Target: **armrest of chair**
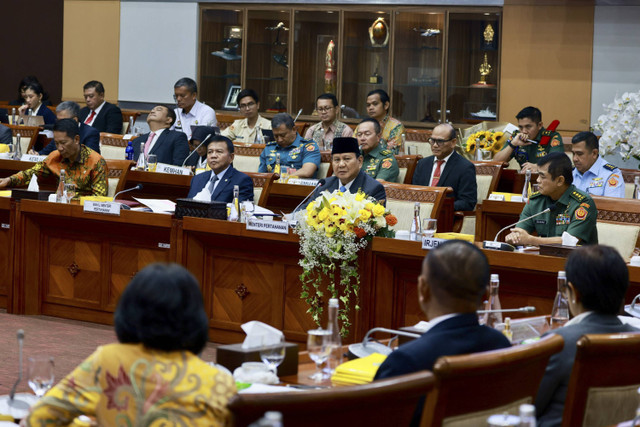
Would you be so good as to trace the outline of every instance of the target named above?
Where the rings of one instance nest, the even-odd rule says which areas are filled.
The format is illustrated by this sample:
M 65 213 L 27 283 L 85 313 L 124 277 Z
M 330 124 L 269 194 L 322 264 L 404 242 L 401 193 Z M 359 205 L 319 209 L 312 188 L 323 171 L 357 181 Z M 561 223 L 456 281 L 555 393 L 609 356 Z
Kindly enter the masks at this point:
M 464 217 L 469 216 L 474 216 L 476 215 L 476 211 L 455 211 L 454 213 L 453 226 L 452 231 L 456 233 L 458 233 L 461 231 L 464 219 Z

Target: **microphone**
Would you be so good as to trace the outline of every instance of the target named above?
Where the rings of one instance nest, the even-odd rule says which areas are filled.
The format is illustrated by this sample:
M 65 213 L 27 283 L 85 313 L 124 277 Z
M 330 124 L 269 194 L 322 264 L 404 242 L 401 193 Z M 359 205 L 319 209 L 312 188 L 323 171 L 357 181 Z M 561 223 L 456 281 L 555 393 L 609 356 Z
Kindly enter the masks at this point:
M 197 151 L 212 135 L 213 134 L 209 134 L 185 159 L 182 165 L 182 167 L 185 167 L 185 165 L 190 156 L 194 154 L 192 153 L 197 153 Z
M 496 313 L 519 312 L 524 312 L 529 313 L 534 312 L 536 311 L 535 307 L 531 306 L 524 306 L 526 307 L 522 307 L 513 309 L 507 309 L 485 310 L 477 310 L 477 314 Z
M 300 108 L 294 120 L 295 123 L 301 114 L 303 110 L 303 108 Z
M 327 182 L 324 178 L 322 180 L 321 178 L 313 189 L 296 207 L 292 212 L 292 215 L 296 213 L 301 206 L 307 201 L 316 190 L 318 188 L 322 186 Z
M 117 196 L 119 196 L 121 194 L 132 191 L 137 190 L 141 190 L 143 187 L 144 186 L 140 183 L 134 187 L 124 190 L 123 190 L 119 192 L 114 195 L 113 200 L 115 203 Z M 125 206 L 127 205 L 121 204 L 122 205 L 121 207 Z M 125 208 L 123 209 L 128 209 L 128 206 Z
M 504 251 L 515 251 L 515 247 L 507 243 L 497 241 L 498 236 L 504 231 L 520 223 L 528 220 L 543 214 L 548 213 L 556 209 L 556 205 L 552 203 L 549 207 L 542 211 L 528 217 L 522 219 L 501 229 L 496 235 L 493 241 L 483 241 L 483 249 L 492 249 Z
M 522 194 L 522 198 L 527 204 L 528 202 L 528 198 L 529 194 L 528 192 L 528 188 L 530 184 L 531 176 L 531 170 L 527 169 L 525 173 L 525 180 Z
M 349 345 L 348 349 L 349 351 L 349 356 L 352 356 L 356 358 L 360 358 L 368 356 L 374 353 L 379 353 L 384 355 L 388 355 L 392 353 L 391 343 L 399 336 L 404 336 L 415 339 L 420 338 L 421 335 L 414 333 L 398 330 L 389 329 L 381 327 L 375 327 L 367 332 L 362 342 Z M 376 332 L 384 332 L 395 336 L 389 342 L 389 346 L 373 341 L 369 338 L 371 334 Z
M 24 335 L 24 330 L 20 329 L 17 332 L 17 336 L 19 348 L 19 372 L 17 381 L 14 384 L 10 392 L 10 401 L 13 401 L 18 384 L 21 382 L 23 375 L 23 344 L 25 333 Z

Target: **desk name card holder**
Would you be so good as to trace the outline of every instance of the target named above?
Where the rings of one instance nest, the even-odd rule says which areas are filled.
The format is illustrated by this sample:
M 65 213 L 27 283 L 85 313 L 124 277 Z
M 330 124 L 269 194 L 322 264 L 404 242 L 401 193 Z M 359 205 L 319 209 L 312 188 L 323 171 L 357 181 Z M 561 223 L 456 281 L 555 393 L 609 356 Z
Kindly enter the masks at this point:
M 289 224 L 283 221 L 263 220 L 258 219 L 254 218 L 249 218 L 246 223 L 246 229 L 254 231 L 260 231 L 283 234 L 289 234 Z
M 121 210 L 122 204 L 117 202 L 104 202 L 85 200 L 84 203 L 84 212 L 87 212 L 103 214 L 115 215 L 119 216 Z
M 192 170 L 188 167 L 183 167 L 172 165 L 161 163 L 157 163 L 155 173 L 161 173 L 179 175 L 192 175 Z

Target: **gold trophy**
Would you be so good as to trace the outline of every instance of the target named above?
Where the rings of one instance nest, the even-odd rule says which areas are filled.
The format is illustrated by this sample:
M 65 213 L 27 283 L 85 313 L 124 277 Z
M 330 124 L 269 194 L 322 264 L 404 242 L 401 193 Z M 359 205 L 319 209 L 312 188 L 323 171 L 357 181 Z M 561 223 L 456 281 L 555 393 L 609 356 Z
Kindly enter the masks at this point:
M 476 84 L 479 85 L 485 86 L 489 84 L 486 81 L 486 77 L 491 73 L 492 67 L 488 62 L 487 54 L 485 51 L 483 63 L 480 65 L 479 70 L 481 76 L 480 81 Z
M 326 52 L 325 59 L 324 91 L 327 93 L 335 93 L 336 79 L 334 52 L 335 45 L 332 39 L 328 45 Z

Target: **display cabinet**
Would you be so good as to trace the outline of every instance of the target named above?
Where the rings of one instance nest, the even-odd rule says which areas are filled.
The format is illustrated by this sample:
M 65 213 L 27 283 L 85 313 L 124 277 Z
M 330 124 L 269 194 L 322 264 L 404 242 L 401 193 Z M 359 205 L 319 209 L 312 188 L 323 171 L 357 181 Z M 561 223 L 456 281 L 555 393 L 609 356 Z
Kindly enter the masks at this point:
M 315 117 L 315 98 L 323 92 L 334 92 L 343 108 L 343 117 L 357 120 L 366 116 L 366 94 L 374 89 L 384 89 L 391 96 L 391 115 L 412 127 L 430 127 L 439 122 L 450 121 L 457 125 L 495 119 L 498 115 L 501 7 L 426 7 L 369 4 L 353 5 L 319 4 L 272 5 L 215 3 L 201 5 L 199 82 L 201 86 L 200 98 L 217 109 L 235 110 L 235 104 L 228 101 L 239 87 L 255 89 L 261 99 L 261 113 L 286 111 L 295 116 L 302 108 L 302 119 L 311 120 Z

